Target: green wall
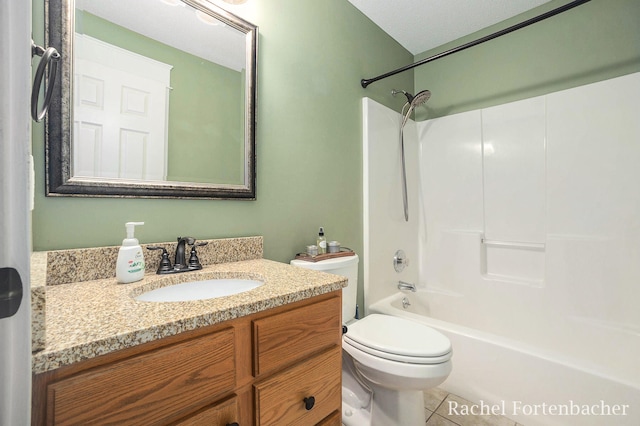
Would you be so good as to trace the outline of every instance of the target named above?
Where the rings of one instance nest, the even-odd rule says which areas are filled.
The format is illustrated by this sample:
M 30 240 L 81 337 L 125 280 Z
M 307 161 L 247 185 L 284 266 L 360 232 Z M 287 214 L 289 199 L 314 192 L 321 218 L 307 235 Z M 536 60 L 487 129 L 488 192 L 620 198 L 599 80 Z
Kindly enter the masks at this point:
M 391 87 L 413 90 L 413 74 L 406 73 L 364 89 L 359 84 L 361 78 L 375 75 L 411 62 L 413 56 L 377 27 L 345 0 L 250 0 L 253 9 L 247 18 L 259 26 L 257 133 L 257 201 L 180 200 L 44 197 L 44 125 L 33 123 L 33 146 L 36 174 L 36 197 L 33 215 L 33 247 L 35 251 L 78 247 L 119 245 L 125 235 L 124 223 L 131 220 L 144 221 L 145 225 L 136 229 L 136 236 L 143 242 L 173 241 L 177 236 L 189 235 L 200 238 L 264 235 L 264 258 L 286 262 L 315 240 L 319 226 L 324 226 L 328 238 L 362 253 L 362 198 L 361 97 L 368 96 L 399 110 L 403 101 L 390 95 Z M 43 43 L 43 0 L 34 0 L 34 40 Z
M 573 9 L 509 34 L 421 66 L 414 69 L 416 90 L 428 89 L 433 92 L 426 108 L 417 108 L 417 119 L 433 118 L 532 97 L 640 71 L 640 0 L 593 0 Z M 477 39 L 568 3 L 567 0 L 554 0 L 542 6 L 483 30 L 416 56 L 416 61 Z M 594 98 L 593 107 L 598 108 L 598 101 Z
M 134 220 L 147 222 L 135 232 L 142 242 L 170 241 L 180 234 L 203 238 L 264 235 L 266 258 L 285 262 L 315 239 L 318 226 L 324 226 L 329 240 L 335 240 L 362 253 L 362 198 L 361 97 L 368 96 L 400 112 L 403 97 L 392 98 L 391 88 L 409 90 L 429 88 L 433 93 L 427 112 L 434 117 L 519 99 L 640 70 L 639 0 L 594 0 L 569 12 L 472 49 L 415 69 L 415 87 L 413 72 L 406 72 L 361 88 L 359 79 L 372 77 L 412 62 L 415 58 L 344 0 L 251 0 L 253 9 L 248 18 L 259 26 L 257 134 L 257 201 L 225 201 L 44 197 L 44 171 L 43 124 L 33 124 L 33 147 L 36 171 L 36 197 L 33 215 L 33 250 L 118 245 L 124 237 L 124 222 Z M 428 55 L 506 26 L 565 2 L 554 1 L 544 7 L 421 56 Z M 43 42 L 43 0 L 34 0 L 34 40 Z

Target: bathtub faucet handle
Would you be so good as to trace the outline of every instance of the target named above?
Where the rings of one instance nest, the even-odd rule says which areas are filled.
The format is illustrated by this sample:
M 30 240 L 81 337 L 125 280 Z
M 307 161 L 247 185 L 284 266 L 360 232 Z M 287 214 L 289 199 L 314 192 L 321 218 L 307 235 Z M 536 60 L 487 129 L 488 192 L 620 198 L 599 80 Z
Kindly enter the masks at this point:
M 413 292 L 416 292 L 417 290 L 415 284 L 402 281 L 399 281 L 398 284 L 398 289 L 403 290 L 409 290 Z
M 403 271 L 405 267 L 409 266 L 409 260 L 406 255 L 406 253 L 402 250 L 397 250 L 394 256 L 393 262 L 395 271 L 399 273 Z

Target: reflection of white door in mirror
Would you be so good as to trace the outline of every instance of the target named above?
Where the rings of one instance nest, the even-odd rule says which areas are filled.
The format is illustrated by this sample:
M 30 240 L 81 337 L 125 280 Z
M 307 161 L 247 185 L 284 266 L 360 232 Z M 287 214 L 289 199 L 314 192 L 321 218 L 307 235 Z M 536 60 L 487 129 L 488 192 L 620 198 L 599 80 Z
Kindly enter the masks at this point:
M 74 77 L 75 84 L 73 154 L 73 177 L 95 177 L 146 180 L 167 180 L 167 134 L 171 66 L 81 34 L 76 34 L 74 42 L 76 49 Z

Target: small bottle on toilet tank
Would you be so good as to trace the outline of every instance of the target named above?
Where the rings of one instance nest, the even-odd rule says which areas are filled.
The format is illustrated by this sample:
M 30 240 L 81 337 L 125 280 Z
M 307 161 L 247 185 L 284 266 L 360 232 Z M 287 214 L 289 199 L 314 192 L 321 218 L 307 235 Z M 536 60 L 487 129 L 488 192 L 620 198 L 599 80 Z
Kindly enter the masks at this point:
M 327 244 L 325 236 L 323 227 L 320 227 L 318 236 L 317 240 L 318 254 L 325 254 L 327 249 Z

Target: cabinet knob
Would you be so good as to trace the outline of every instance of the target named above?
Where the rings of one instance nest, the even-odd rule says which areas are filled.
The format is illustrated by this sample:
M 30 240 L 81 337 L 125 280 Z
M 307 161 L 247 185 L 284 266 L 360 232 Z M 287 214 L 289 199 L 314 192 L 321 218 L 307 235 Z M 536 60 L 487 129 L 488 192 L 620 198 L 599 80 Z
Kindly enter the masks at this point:
M 239 426 L 239 423 L 238 422 L 235 422 L 231 423 L 227 423 L 226 426 Z
M 312 396 L 304 398 L 305 408 L 307 410 L 311 410 L 314 406 L 315 402 L 315 398 Z

